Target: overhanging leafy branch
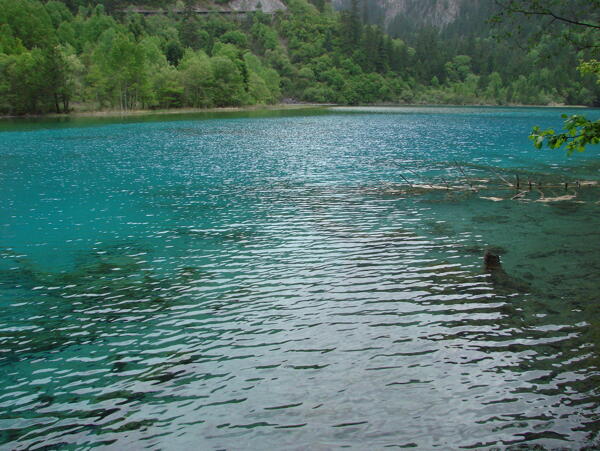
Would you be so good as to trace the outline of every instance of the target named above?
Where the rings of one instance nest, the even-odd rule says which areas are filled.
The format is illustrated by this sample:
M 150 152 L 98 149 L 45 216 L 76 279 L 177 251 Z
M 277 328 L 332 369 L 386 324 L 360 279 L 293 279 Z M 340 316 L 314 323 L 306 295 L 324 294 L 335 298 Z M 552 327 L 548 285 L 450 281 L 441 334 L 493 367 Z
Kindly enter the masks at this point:
M 563 114 L 562 116 L 565 120 L 563 127 L 566 132 L 560 133 L 556 133 L 554 129 L 541 130 L 540 127 L 535 127 L 529 137 L 533 142 L 536 148 L 541 149 L 545 145 L 553 150 L 566 145 L 567 152 L 570 156 L 574 151 L 582 152 L 588 144 L 600 144 L 600 120 L 592 121 L 581 115 L 574 115 L 570 116 Z

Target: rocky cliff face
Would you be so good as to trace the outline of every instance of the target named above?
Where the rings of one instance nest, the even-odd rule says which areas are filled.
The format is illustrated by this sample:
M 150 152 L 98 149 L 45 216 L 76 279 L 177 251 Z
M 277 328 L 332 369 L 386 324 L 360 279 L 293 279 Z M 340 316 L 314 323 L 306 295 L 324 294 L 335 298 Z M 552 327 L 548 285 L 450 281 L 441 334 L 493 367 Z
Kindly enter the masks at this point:
M 272 13 L 279 10 L 285 10 L 286 7 L 281 0 L 233 0 L 228 3 L 229 8 L 234 11 L 253 11 L 260 10 L 266 13 Z
M 415 24 L 430 25 L 442 28 L 455 21 L 459 16 L 463 9 L 477 5 L 480 0 L 358 0 L 358 7 L 361 14 L 368 16 L 370 22 L 376 22 L 382 24 L 386 29 L 393 22 L 401 18 L 408 20 Z M 337 9 L 346 9 L 350 8 L 351 0 L 332 0 L 333 6 Z
M 281 10 L 288 10 L 282 0 L 230 0 L 226 2 L 204 1 L 198 1 L 191 5 L 191 11 L 197 14 L 222 13 L 223 14 L 241 14 L 250 12 L 261 11 L 268 14 L 272 14 Z M 143 0 L 137 2 L 129 0 L 132 4 L 122 9 L 122 11 L 129 11 L 144 15 L 156 15 L 165 14 L 168 10 L 181 15 L 185 10 L 181 1 L 175 2 L 169 7 L 165 9 L 145 5 Z

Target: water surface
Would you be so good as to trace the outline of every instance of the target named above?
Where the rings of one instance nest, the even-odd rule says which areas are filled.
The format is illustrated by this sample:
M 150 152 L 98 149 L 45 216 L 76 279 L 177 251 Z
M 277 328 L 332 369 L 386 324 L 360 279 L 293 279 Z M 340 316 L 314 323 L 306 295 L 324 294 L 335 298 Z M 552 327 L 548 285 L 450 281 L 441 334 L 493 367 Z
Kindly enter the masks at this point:
M 563 152 L 535 151 L 526 138 L 533 125 L 560 127 L 562 110 L 491 108 L 368 108 L 225 115 L 139 118 L 128 121 L 48 121 L 4 123 L 0 139 L 0 364 L 0 448 L 87 447 L 190 449 L 303 449 L 411 447 L 430 449 L 537 446 L 541 449 L 594 447 L 599 445 L 600 359 L 600 224 L 598 187 L 583 183 L 600 180 L 597 148 L 568 159 Z M 507 277 L 499 282 L 481 269 L 485 248 L 501 254 Z M 519 192 L 506 184 L 518 176 L 524 192 L 523 200 L 510 200 Z

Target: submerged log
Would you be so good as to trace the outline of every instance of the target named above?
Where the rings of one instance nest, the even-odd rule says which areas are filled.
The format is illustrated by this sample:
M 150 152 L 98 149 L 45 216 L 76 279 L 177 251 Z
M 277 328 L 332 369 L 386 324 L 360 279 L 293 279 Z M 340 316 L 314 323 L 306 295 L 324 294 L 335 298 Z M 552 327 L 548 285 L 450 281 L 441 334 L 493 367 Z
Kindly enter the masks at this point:
M 413 181 L 401 174 L 404 183 L 390 183 L 381 188 L 366 187 L 364 191 L 374 193 L 380 193 L 388 195 L 407 196 L 425 195 L 438 192 L 462 193 L 476 195 L 481 199 L 497 202 L 509 201 L 549 203 L 572 202 L 582 203 L 589 202 L 589 200 L 579 199 L 581 188 L 600 188 L 600 181 L 564 181 L 548 183 L 535 182 L 529 177 L 526 184 L 519 175 L 516 176 L 517 184 L 510 184 L 505 178 L 498 174 L 500 178 L 506 182 L 505 184 L 494 183 L 494 179 L 484 178 L 471 178 L 465 184 L 464 179 L 454 180 L 449 180 L 437 175 L 438 183 L 435 183 L 434 179 L 430 182 L 417 180 Z

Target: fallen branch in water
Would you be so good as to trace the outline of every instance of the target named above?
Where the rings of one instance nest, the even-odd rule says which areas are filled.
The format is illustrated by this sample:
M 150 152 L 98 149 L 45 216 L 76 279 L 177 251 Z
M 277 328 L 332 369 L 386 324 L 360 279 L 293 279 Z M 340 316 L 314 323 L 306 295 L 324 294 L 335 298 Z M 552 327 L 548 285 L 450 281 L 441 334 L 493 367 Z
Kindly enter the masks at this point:
M 496 171 L 492 168 L 490 168 L 488 169 L 492 172 L 508 185 L 508 186 L 512 188 L 514 186 L 509 181 Z
M 543 198 L 539 199 L 538 202 L 543 202 L 547 203 L 552 202 L 557 202 L 568 201 L 576 199 L 577 195 L 575 194 L 568 194 L 566 195 L 553 197 Z
M 423 182 L 419 183 L 412 182 L 401 174 L 399 175 L 407 184 L 397 184 L 384 189 L 384 193 L 396 195 L 424 195 L 437 192 L 464 193 L 478 193 L 478 198 L 495 202 L 506 201 L 539 202 L 547 203 L 575 201 L 583 204 L 587 201 L 577 199 L 579 195 L 579 189 L 583 187 L 594 188 L 600 188 L 600 181 L 555 182 L 551 184 L 534 183 L 530 181 L 515 193 L 515 186 L 507 182 L 506 178 L 499 176 L 499 180 L 504 178 L 504 184 L 493 183 L 494 179 L 472 179 L 469 188 L 462 183 L 462 179 L 450 181 L 441 176 L 437 176 L 444 184 L 427 183 Z M 540 197 L 529 196 L 535 191 Z M 506 193 L 507 189 L 513 193 Z
M 411 188 L 413 187 L 413 186 L 408 179 L 401 174 L 399 174 L 402 179 L 406 181 Z
M 455 160 L 455 165 L 459 171 L 463 176 L 466 182 L 470 187 L 472 189 L 473 187 L 472 182 L 470 182 L 465 172 L 458 162 L 456 161 Z

